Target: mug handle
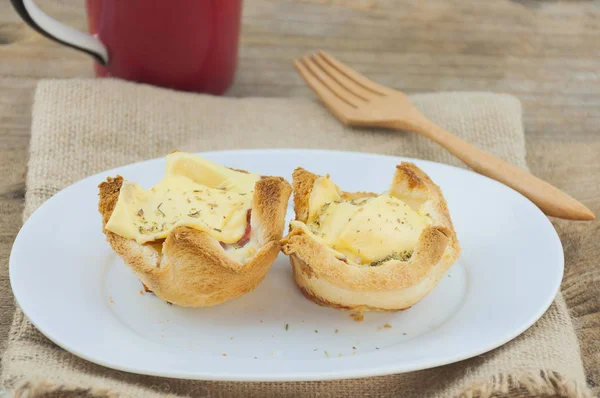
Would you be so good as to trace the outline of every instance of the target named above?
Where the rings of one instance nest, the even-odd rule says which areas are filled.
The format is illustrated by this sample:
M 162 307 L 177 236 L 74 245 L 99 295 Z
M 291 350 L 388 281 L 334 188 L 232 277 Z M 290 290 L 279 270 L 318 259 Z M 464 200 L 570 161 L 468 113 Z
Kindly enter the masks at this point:
M 10 0 L 13 6 L 17 12 L 26 23 L 41 34 L 59 43 L 84 52 L 92 56 L 101 64 L 106 66 L 109 61 L 108 51 L 105 45 L 96 38 L 90 34 L 81 32 L 75 29 L 61 23 L 47 15 L 31 0 Z

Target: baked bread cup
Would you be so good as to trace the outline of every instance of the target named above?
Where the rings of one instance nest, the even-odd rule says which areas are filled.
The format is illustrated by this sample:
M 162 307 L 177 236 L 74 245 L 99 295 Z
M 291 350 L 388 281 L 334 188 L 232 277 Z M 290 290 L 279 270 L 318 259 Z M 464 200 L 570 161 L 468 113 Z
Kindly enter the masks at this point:
M 442 192 L 422 170 L 412 163 L 404 162 L 397 166 L 389 192 L 380 195 L 362 192 L 350 193 L 341 191 L 327 176 L 322 177 L 298 167 L 293 174 L 295 221 L 291 221 L 289 234 L 282 240 L 282 251 L 289 255 L 296 283 L 307 298 L 321 305 L 357 311 L 395 311 L 410 308 L 432 290 L 459 256 L 460 248 Z
M 167 157 L 167 170 L 165 178 L 150 190 L 146 191 L 134 183 L 126 181 L 121 177 L 109 178 L 99 185 L 99 211 L 102 216 L 103 231 L 112 248 L 131 268 L 147 289 L 168 302 L 181 306 L 198 307 L 215 305 L 240 296 L 254 289 L 264 278 L 279 252 L 287 205 L 291 190 L 289 183 L 280 177 L 263 177 L 240 170 L 228 169 L 191 154 L 176 152 Z

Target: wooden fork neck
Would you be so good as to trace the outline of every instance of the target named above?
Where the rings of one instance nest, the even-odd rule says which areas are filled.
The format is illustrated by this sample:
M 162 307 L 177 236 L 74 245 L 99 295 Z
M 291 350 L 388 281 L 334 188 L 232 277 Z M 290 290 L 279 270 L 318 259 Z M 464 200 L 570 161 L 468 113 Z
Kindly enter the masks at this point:
M 415 109 L 415 111 L 407 113 L 402 120 L 391 121 L 388 127 L 395 129 L 413 132 L 424 136 L 441 144 L 448 139 L 447 135 L 453 135 L 448 132 L 436 124 L 432 122 Z

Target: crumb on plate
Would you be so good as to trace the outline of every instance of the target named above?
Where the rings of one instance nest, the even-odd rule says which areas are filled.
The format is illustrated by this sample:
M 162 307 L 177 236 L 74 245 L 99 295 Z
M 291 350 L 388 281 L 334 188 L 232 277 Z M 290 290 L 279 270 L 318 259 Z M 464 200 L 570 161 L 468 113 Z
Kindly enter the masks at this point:
M 350 314 L 350 318 L 351 317 L 357 322 L 362 322 L 364 319 L 364 314 L 361 312 L 358 312 Z

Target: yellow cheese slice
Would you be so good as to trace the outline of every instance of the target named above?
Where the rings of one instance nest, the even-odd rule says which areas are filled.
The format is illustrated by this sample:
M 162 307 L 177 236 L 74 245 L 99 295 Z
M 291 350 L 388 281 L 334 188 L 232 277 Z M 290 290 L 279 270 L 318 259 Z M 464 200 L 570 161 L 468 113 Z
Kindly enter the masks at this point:
M 338 187 L 326 177 L 321 177 L 316 180 L 309 198 L 309 216 L 306 230 L 314 236 L 317 240 L 356 263 L 367 264 L 379 261 L 390 256 L 402 257 L 403 253 L 411 253 L 418 241 L 420 235 L 423 230 L 431 221 L 429 217 L 420 214 L 401 200 L 388 194 L 383 194 L 376 197 L 368 197 L 351 201 L 343 200 Z
M 174 227 L 186 226 L 207 232 L 217 240 L 229 244 L 237 242 L 244 235 L 247 224 L 247 215 L 252 206 L 254 184 L 261 178 L 257 174 L 234 171 L 192 154 L 177 152 L 168 156 L 165 177 L 155 186 L 147 191 L 135 183 L 127 181 L 122 186 L 116 206 L 106 226 L 107 230 L 129 239 L 134 239 L 140 244 L 165 238 Z
M 366 200 L 365 205 L 359 206 L 360 211 L 355 212 L 351 219 L 346 225 L 339 237 L 340 243 L 360 256 L 364 262 L 373 262 L 393 254 L 413 250 L 422 231 L 428 223 L 427 218 L 418 214 L 402 201 L 389 195 L 382 195 Z

